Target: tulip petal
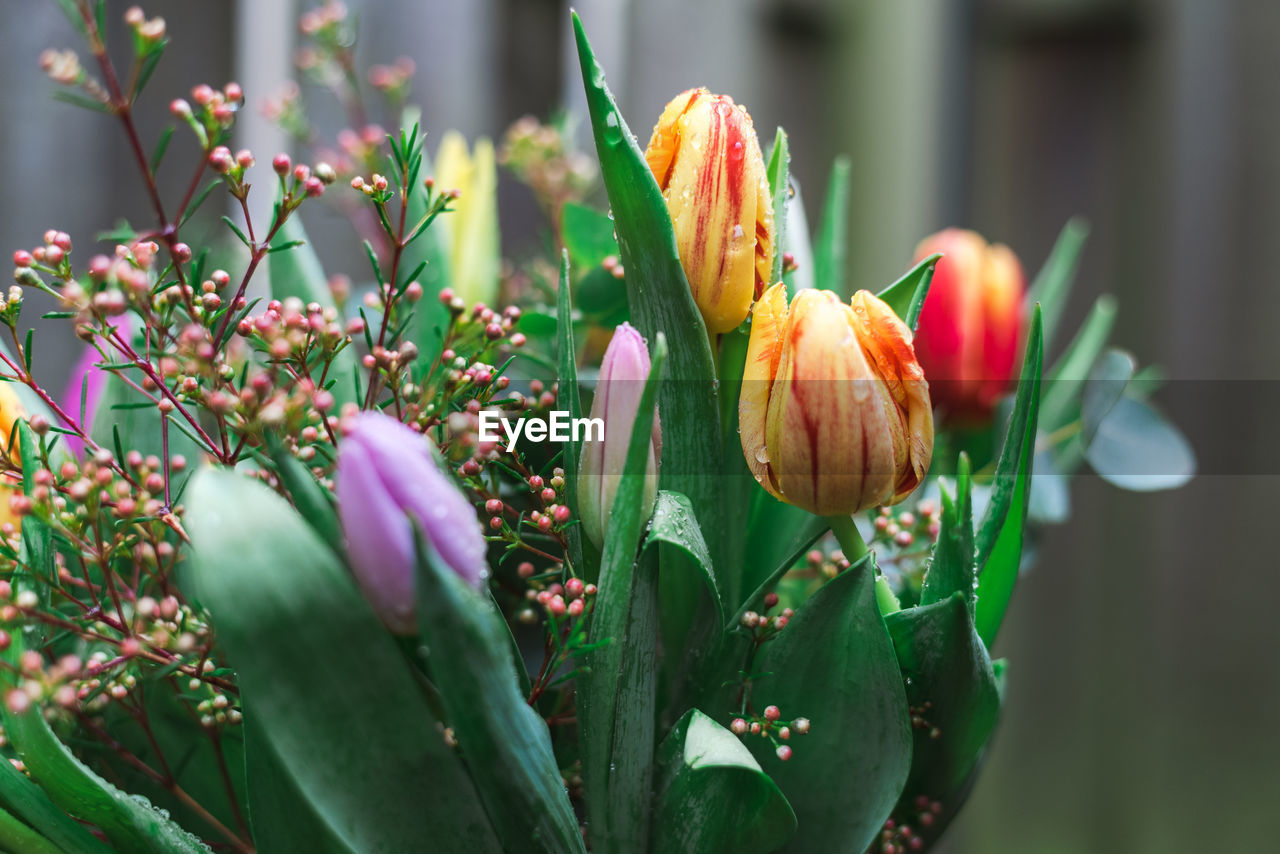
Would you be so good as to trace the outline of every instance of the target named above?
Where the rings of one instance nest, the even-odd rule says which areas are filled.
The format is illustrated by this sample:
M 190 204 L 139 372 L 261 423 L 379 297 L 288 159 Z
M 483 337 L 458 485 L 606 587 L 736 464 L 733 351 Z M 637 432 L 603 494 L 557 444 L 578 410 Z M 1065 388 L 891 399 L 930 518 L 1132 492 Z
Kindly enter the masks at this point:
M 479 587 L 487 576 L 486 545 L 474 508 L 449 477 L 441 471 L 430 451 L 427 439 L 395 419 L 379 414 L 365 414 L 356 417 L 354 430 L 343 445 L 359 444 L 374 462 L 376 471 L 393 504 L 417 518 L 436 552 L 453 570 L 475 587 Z
M 770 397 L 782 352 L 782 335 L 788 312 L 786 285 L 778 283 L 766 291 L 756 303 L 752 312 L 751 328 L 739 399 L 739 424 L 741 441 L 747 466 L 757 481 L 774 496 L 782 498 L 770 468 L 765 426 Z
M 667 104 L 653 130 L 650 141 L 645 152 L 645 158 L 660 188 L 665 192 L 670 176 L 670 171 L 680 144 L 680 132 L 677 123 L 678 119 L 691 108 L 699 98 L 711 96 L 707 89 L 701 87 L 687 90 L 674 98 Z
M 410 524 L 404 512 L 394 501 L 378 475 L 374 458 L 361 443 L 348 440 L 340 446 L 335 481 L 339 515 L 348 541 L 348 553 L 356 579 L 375 612 L 395 634 L 413 634 L 416 630 L 414 595 L 414 549 Z

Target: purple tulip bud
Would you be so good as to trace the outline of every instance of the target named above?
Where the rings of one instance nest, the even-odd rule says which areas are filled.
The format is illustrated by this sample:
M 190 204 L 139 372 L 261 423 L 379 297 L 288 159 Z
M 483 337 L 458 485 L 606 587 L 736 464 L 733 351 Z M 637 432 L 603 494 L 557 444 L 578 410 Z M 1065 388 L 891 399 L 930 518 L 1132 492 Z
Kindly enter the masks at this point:
M 364 413 L 354 417 L 353 426 L 338 450 L 336 477 L 338 511 L 346 536 L 349 558 L 357 580 L 377 614 L 394 634 L 416 633 L 415 579 L 416 565 L 412 517 L 442 561 L 466 581 L 479 589 L 487 576 L 486 545 L 474 508 L 437 464 L 426 439 L 394 418 L 378 413 Z
M 597 546 L 602 546 L 614 498 L 624 469 L 633 426 L 646 380 L 650 371 L 650 358 L 644 339 L 636 329 L 626 322 L 617 328 L 604 356 L 590 414 L 591 419 L 600 418 L 604 423 L 604 441 L 585 441 L 582 447 L 580 463 L 579 513 L 584 531 Z M 655 412 L 646 472 L 644 516 L 650 515 L 656 498 L 661 445 L 660 423 Z

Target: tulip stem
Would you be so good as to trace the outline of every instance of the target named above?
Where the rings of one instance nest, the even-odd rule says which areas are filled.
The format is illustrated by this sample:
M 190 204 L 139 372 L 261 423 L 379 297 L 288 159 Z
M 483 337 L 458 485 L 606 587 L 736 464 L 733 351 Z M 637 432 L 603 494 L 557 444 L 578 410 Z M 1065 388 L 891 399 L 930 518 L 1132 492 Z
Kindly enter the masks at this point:
M 832 532 L 841 546 L 845 559 L 854 564 L 868 553 L 868 548 L 852 516 L 835 515 L 827 518 Z

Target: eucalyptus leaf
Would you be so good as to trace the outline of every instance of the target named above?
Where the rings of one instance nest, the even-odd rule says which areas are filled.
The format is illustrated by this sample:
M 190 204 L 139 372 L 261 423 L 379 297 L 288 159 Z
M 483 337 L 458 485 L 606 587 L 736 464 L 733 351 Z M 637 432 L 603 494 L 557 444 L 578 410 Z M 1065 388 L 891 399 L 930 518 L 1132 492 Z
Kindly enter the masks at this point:
M 1086 380 L 1104 349 L 1115 323 L 1117 304 L 1113 296 L 1102 295 L 1095 302 L 1086 320 L 1065 352 L 1048 374 L 1041 409 L 1041 422 L 1044 429 L 1052 431 L 1064 426 L 1078 415 L 1079 400 Z
M 1194 476 L 1196 469 L 1195 453 L 1184 435 L 1148 402 L 1132 397 L 1122 397 L 1101 421 L 1085 453 L 1086 459 L 1098 474 L 1114 486 L 1133 491 L 1154 491 L 1172 489 L 1182 486 Z
M 1110 348 L 1099 360 L 1090 377 L 1081 399 L 1081 437 L 1086 447 L 1091 443 L 1101 423 L 1125 395 L 1128 385 L 1136 370 L 1136 361 L 1129 353 Z

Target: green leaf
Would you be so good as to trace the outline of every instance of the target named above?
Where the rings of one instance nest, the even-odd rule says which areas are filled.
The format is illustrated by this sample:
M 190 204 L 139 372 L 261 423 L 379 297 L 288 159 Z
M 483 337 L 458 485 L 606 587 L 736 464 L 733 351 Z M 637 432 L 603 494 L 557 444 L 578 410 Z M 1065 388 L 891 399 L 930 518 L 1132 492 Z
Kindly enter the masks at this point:
M 958 593 L 938 602 L 889 614 L 886 620 L 907 686 L 907 697 L 921 722 L 914 730 L 914 748 L 911 773 L 894 815 L 926 840 L 936 839 L 959 806 L 999 716 L 1000 697 L 991 662 L 975 628 L 963 596 Z M 920 797 L 942 802 L 944 812 L 929 825 L 917 821 L 920 809 L 915 802 Z
M 1040 304 L 1044 319 L 1044 345 L 1046 350 L 1050 349 L 1063 315 L 1078 268 L 1081 254 L 1089 232 L 1089 225 L 1081 218 L 1073 218 L 1067 222 L 1048 258 L 1031 285 L 1026 296 L 1026 304 L 1030 306 Z
M 853 294 L 848 289 L 846 280 L 849 191 L 851 164 L 848 158 L 841 156 L 834 160 L 828 185 L 822 220 L 820 224 L 815 249 L 814 267 L 815 287 L 832 290 L 846 300 Z
M 1041 317 L 1038 307 L 1034 311 L 1013 411 L 998 461 L 989 501 L 976 535 L 976 547 L 979 572 L 975 621 L 981 640 L 990 648 L 997 634 L 1010 600 L 1019 569 L 1037 431 L 1043 352 Z
M 287 218 L 273 237 L 272 247 L 281 247 L 281 251 L 270 252 L 266 258 L 271 297 L 282 301 L 290 297 L 297 297 L 304 305 L 314 302 L 324 307 L 334 307 L 334 302 L 327 277 L 313 246 L 309 241 L 300 218 L 296 213 Z M 326 383 L 331 379 L 337 380 L 330 389 L 338 405 L 357 402 L 351 377 L 357 369 L 355 349 L 348 346 L 335 356 L 325 378 Z M 282 248 L 293 244 L 293 248 Z
M 3 808 L 0 808 L 0 845 L 4 850 L 18 852 L 22 854 L 63 854 L 61 849 Z
M 763 598 L 829 528 L 825 519 L 775 499 L 757 486 L 754 494 L 750 522 L 741 534 L 745 538 L 743 589 L 754 591 L 744 598 L 734 617 L 728 622 L 728 628 L 732 629 L 745 611 L 758 608 Z
M 110 848 L 91 834 L 87 829 L 54 804 L 40 787 L 24 774 L 16 769 L 11 762 L 0 762 L 0 805 L 22 819 L 63 851 L 90 854 L 110 854 Z
M 1104 349 L 1115 323 L 1117 304 L 1113 296 L 1103 295 L 1098 298 L 1085 322 L 1065 352 L 1048 375 L 1041 408 L 1041 422 L 1046 430 L 1055 430 L 1070 422 L 1076 416 L 1083 385 Z
M 149 168 L 153 174 L 159 167 L 163 159 L 173 135 L 175 129 L 173 125 L 169 125 L 162 130 L 150 156 L 148 162 Z
M 885 301 L 908 326 L 914 332 L 938 262 L 944 256 L 936 253 L 921 261 L 900 278 L 877 295 L 881 300 Z
M 600 564 L 599 587 L 589 630 L 589 644 L 596 645 L 588 657 L 587 672 L 579 676 L 578 699 L 583 775 L 587 793 L 587 813 L 593 852 L 645 850 L 654 730 L 657 634 L 657 584 L 654 554 L 637 566 L 636 559 L 645 522 L 644 509 L 645 469 L 662 370 L 668 358 L 665 338 L 660 332 L 654 342 L 650 373 L 641 396 L 624 467 L 612 507 Z
M 1184 435 L 1148 402 L 1126 395 L 1117 401 L 1100 423 L 1084 455 L 1099 476 L 1116 486 L 1133 491 L 1154 491 L 1178 488 L 1190 480 L 1196 472 L 1196 455 Z
M 300 515 L 337 555 L 345 555 L 344 538 L 331 493 L 319 483 L 308 467 L 298 460 L 275 436 L 268 434 L 268 443 L 271 457 L 278 477 Z
M 961 453 L 958 460 L 956 486 L 956 501 L 952 500 L 945 487 L 940 483 L 942 506 L 941 530 L 922 587 L 920 605 L 927 605 L 944 600 L 956 593 L 961 594 L 968 608 L 973 610 L 976 573 L 974 557 L 973 507 L 969 459 L 967 454 Z
M 706 535 L 712 554 L 718 558 L 726 533 L 713 525 L 720 499 L 720 484 L 716 476 L 722 469 L 722 453 L 715 371 L 705 325 L 694 302 L 678 254 L 672 224 L 662 194 L 634 138 L 618 110 L 580 22 L 575 13 L 573 20 L 590 114 L 603 177 L 612 209 L 624 267 L 632 321 L 652 345 L 658 332 L 666 334 L 671 353 L 670 381 L 663 384 L 660 405 L 663 421 L 682 428 L 667 431 L 663 445 L 661 486 L 688 495 L 699 519 L 707 525 Z
M 666 708 L 671 714 L 665 719 L 672 720 L 688 708 L 687 700 L 700 692 L 706 672 L 720 646 L 724 616 L 719 583 L 699 524 L 687 496 L 664 490 L 658 493 L 653 515 L 642 549 L 660 555 L 659 594 L 659 619 L 662 648 L 668 652 L 663 661 L 664 680 L 667 691 Z
M 245 715 L 255 715 L 280 764 L 332 834 L 360 853 L 418 851 L 426 839 L 445 850 L 500 851 L 462 760 L 442 739 L 432 710 L 414 672 L 334 554 L 284 500 L 262 484 L 225 470 L 199 471 L 190 485 L 186 523 L 193 545 L 192 578 L 200 603 L 210 610 L 219 638 L 251 704 Z M 250 778 L 249 788 L 268 782 Z M 249 770 L 263 767 L 250 759 Z
M 22 560 L 14 567 L 12 581 L 15 592 L 30 591 L 36 593 L 39 611 L 50 611 L 51 584 L 57 584 L 57 574 L 53 551 L 51 530 L 43 521 L 30 514 L 23 520 L 21 528 Z M 21 419 L 16 422 L 19 457 L 21 462 L 24 494 L 29 496 L 35 487 L 35 476 L 42 467 L 39 451 L 40 445 L 27 420 Z M 23 628 L 31 647 L 40 647 L 48 636 L 49 628 L 45 623 L 32 622 Z
M 783 279 L 783 259 L 787 236 L 787 206 L 789 202 L 790 192 L 789 170 L 790 158 L 787 133 L 778 126 L 767 169 L 767 175 L 772 199 L 774 230 L 774 255 L 769 282 L 767 284 L 771 285 Z M 794 294 L 788 288 L 788 301 Z
M 426 358 L 419 358 L 421 371 L 426 369 L 443 348 L 444 333 L 450 321 L 449 309 L 438 298 L 439 293 L 451 284 L 448 256 L 443 230 L 432 226 L 439 223 L 438 219 L 407 245 L 401 255 L 401 267 L 405 270 L 414 270 L 420 265 L 425 265 L 418 279 L 424 290 L 424 296 L 413 306 L 413 316 L 405 332 L 405 338 L 414 341 Z M 416 224 L 428 215 L 428 199 L 422 180 L 417 180 L 409 187 L 407 221 Z M 412 127 L 418 124 L 417 108 L 409 108 L 401 118 L 402 127 Z M 432 173 L 429 158 L 422 152 L 420 174 L 424 175 Z
M 123 792 L 90 770 L 54 735 L 37 704 L 33 704 L 21 713 L 14 712 L 8 703 L 1 703 L 0 708 L 6 736 L 16 749 L 27 771 L 53 803 L 73 816 L 97 826 L 105 833 L 114 850 L 128 854 L 208 854 L 209 850 L 202 842 L 155 809 L 143 797 Z M 22 633 L 15 633 L 4 656 L 11 665 L 17 662 L 26 648 Z M 16 687 L 13 668 L 0 668 L 0 680 L 6 692 Z M 99 849 L 91 847 L 79 850 L 94 851 Z
M 757 709 L 769 704 L 777 705 L 786 719 L 803 716 L 811 720 L 811 732 L 792 738 L 793 755 L 789 761 L 779 761 L 769 741 L 752 737 L 747 744 L 795 810 L 800 826 L 787 851 L 799 852 L 861 852 L 867 850 L 898 799 L 910 768 L 911 732 L 903 684 L 890 638 L 877 607 L 871 561 L 868 556 L 823 586 L 797 610 L 784 631 L 765 648 L 757 669 L 762 674 L 753 684 L 751 702 Z
M 739 738 L 699 710 L 690 708 L 662 743 L 657 752 L 658 781 L 655 790 L 652 838 L 654 851 L 666 854 L 769 854 L 782 848 L 794 833 L 797 825 L 795 813 L 775 783 L 766 774 Z
M 302 792 L 275 753 L 255 714 L 250 712 L 243 722 L 245 742 L 247 792 L 249 803 L 249 821 L 252 827 L 254 845 L 259 854 L 359 854 L 347 842 L 337 835 Z M 242 692 L 242 707 L 251 708 L 252 704 L 246 700 Z
M 558 377 L 557 405 L 574 419 L 581 418 L 582 411 L 576 361 L 576 349 L 572 319 L 572 296 L 569 272 L 569 255 L 566 250 L 562 254 L 557 303 L 557 355 Z M 571 431 L 569 438 L 563 447 L 562 464 L 565 474 L 567 503 L 576 518 L 579 511 L 578 488 L 578 469 L 580 457 L 580 448 Z M 583 536 L 580 524 L 568 529 L 569 558 L 575 567 L 583 567 Z
M 610 255 L 617 255 L 619 250 L 614 234 L 614 222 L 607 215 L 573 202 L 565 203 L 562 212 L 561 228 L 564 245 L 574 266 L 584 271 L 588 271 L 600 266 L 604 258 Z
M 430 675 L 439 691 L 447 721 L 455 733 L 461 753 L 504 850 L 535 852 L 586 851 L 554 756 L 546 723 L 528 703 L 520 690 L 510 637 L 501 616 L 490 600 L 479 595 L 448 567 L 444 567 L 427 542 L 419 535 L 417 578 L 418 625 L 430 655 Z

